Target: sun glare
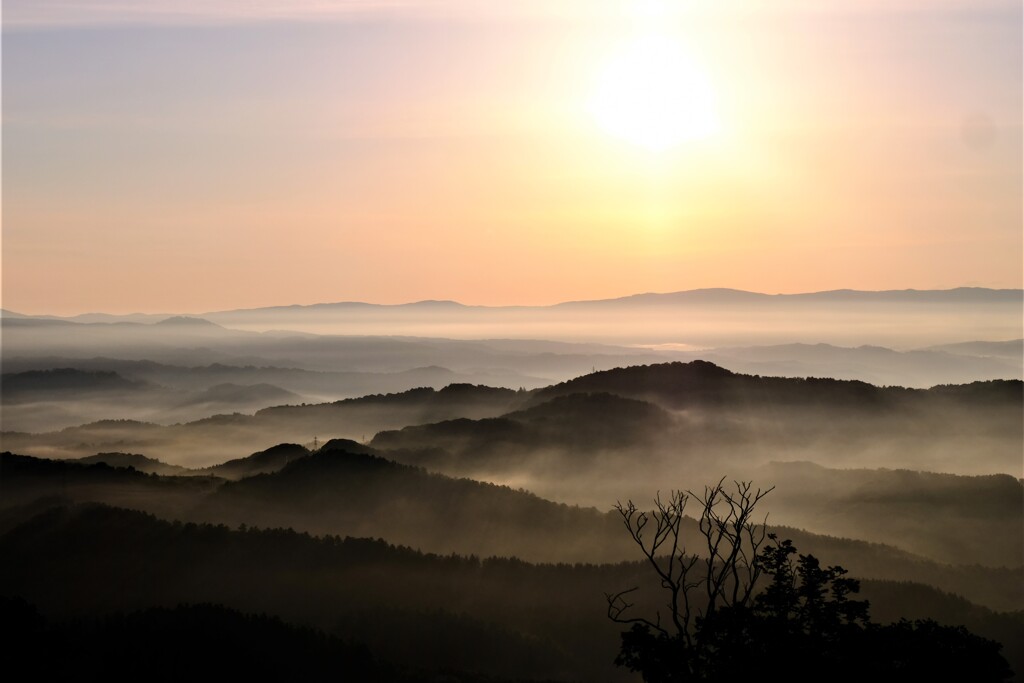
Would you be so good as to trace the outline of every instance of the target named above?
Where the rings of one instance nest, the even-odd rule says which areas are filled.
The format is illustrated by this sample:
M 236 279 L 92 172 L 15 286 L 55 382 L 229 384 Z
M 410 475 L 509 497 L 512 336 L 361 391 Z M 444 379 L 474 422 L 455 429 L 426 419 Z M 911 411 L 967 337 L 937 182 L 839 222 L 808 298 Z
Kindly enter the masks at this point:
M 600 127 L 608 133 L 655 151 L 667 149 L 686 141 L 708 138 L 718 132 L 720 126 L 712 87 L 706 76 L 675 42 L 664 36 L 647 36 L 636 39 L 608 62 L 600 73 L 590 103 L 590 111 Z

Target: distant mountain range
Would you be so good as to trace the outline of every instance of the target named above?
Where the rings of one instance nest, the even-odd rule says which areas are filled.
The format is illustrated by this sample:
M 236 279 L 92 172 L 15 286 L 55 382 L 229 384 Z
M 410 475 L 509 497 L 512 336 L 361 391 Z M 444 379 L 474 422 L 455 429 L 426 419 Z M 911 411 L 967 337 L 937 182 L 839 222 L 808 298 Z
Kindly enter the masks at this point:
M 223 323 L 238 321 L 250 316 L 281 315 L 289 317 L 302 313 L 330 313 L 348 311 L 441 312 L 464 311 L 517 311 L 644 306 L 729 305 L 811 303 L 972 304 L 1024 304 L 1024 289 L 997 289 L 974 287 L 960 287 L 941 290 L 925 290 L 911 289 L 879 291 L 844 289 L 788 294 L 768 294 L 728 288 L 704 288 L 665 293 L 643 293 L 608 299 L 571 301 L 542 306 L 502 306 L 468 305 L 449 300 L 427 300 L 398 304 L 377 304 L 353 301 L 287 305 L 213 311 L 195 314 L 150 314 L 140 313 L 124 314 L 88 313 L 69 316 L 29 315 L 0 309 L 0 317 L 11 319 L 40 319 L 92 323 L 137 322 L 146 323 L 163 322 L 177 325 Z
M 568 302 L 556 305 L 563 307 L 620 305 L 649 305 L 653 306 L 699 304 L 736 305 L 775 303 L 817 302 L 822 303 L 844 302 L 879 303 L 1000 303 L 1024 301 L 1024 289 L 994 289 L 970 287 L 962 287 L 945 290 L 921 290 L 913 289 L 876 291 L 844 289 L 805 293 L 785 294 L 767 294 L 727 288 L 707 288 L 667 293 L 646 293 L 610 299 Z
M 645 293 L 615 299 L 567 302 L 546 306 L 470 306 L 451 301 L 425 301 L 394 305 L 345 302 L 282 306 L 205 312 L 196 316 L 140 314 L 120 315 L 93 313 L 63 318 L 3 313 L 5 335 L 29 324 L 36 331 L 69 323 L 99 324 L 109 330 L 128 323 L 161 323 L 162 333 L 197 344 L 205 338 L 229 333 L 214 326 L 228 327 L 243 342 L 242 330 L 272 334 L 322 334 L 356 336 L 400 336 L 470 339 L 538 339 L 635 345 L 672 343 L 701 347 L 821 342 L 844 346 L 876 345 L 897 348 L 914 348 L 978 340 L 999 341 L 1024 337 L 1024 289 L 959 288 L 947 290 L 835 291 L 772 295 L 728 289 L 703 289 L 661 294 Z M 120 327 L 114 339 L 107 335 L 103 342 L 122 349 L 136 339 L 139 332 Z

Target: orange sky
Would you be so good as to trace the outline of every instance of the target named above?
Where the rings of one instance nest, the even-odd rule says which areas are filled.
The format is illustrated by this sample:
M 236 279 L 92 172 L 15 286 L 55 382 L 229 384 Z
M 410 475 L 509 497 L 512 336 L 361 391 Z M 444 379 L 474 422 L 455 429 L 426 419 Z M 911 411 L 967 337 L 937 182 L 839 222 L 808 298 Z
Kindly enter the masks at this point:
M 228 2 L 195 4 L 195 12 L 168 10 L 161 2 L 80 4 L 74 11 L 49 0 L 4 3 L 3 308 L 28 313 L 191 311 L 344 300 L 390 303 L 436 298 L 476 304 L 533 304 L 715 286 L 775 292 L 860 288 L 1022 287 L 1021 9 L 1016 2 L 782 3 L 772 12 L 744 2 L 682 3 L 683 11 L 667 12 L 656 3 L 578 3 L 562 11 L 482 12 L 479 4 L 413 3 L 378 11 L 352 2 L 278 5 Z M 683 56 L 674 70 L 630 64 L 661 107 L 703 107 L 687 74 L 698 73 L 712 93 L 716 132 L 653 150 L 604 128 L 593 106 L 615 60 L 655 34 Z M 632 128 L 648 133 L 656 125 L 642 116 Z

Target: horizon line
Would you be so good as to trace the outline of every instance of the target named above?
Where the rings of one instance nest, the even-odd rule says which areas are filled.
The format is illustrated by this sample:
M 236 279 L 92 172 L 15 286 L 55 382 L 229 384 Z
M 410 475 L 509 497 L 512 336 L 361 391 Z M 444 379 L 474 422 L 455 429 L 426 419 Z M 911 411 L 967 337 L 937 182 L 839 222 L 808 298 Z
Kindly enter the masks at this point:
M 153 318 L 182 316 L 199 318 L 204 316 L 277 309 L 305 309 L 332 306 L 363 306 L 377 308 L 396 308 L 431 305 L 441 305 L 451 307 L 485 309 L 536 309 L 575 305 L 620 302 L 646 297 L 660 297 L 702 293 L 723 293 L 770 298 L 840 294 L 949 293 L 959 291 L 1016 292 L 1024 293 L 1024 288 L 1005 288 L 964 285 L 950 288 L 908 288 L 872 290 L 866 289 L 840 288 L 824 290 L 770 293 L 726 287 L 704 287 L 664 292 L 647 291 L 605 298 L 564 300 L 545 304 L 468 304 L 452 299 L 426 299 L 396 303 L 380 303 L 352 300 L 324 301 L 308 303 L 274 304 L 191 312 L 148 312 L 138 311 L 119 313 L 95 310 L 67 314 L 29 313 L 0 308 L 0 316 L 60 319 L 64 320 L 89 316 L 107 316 L 116 318 L 144 316 Z

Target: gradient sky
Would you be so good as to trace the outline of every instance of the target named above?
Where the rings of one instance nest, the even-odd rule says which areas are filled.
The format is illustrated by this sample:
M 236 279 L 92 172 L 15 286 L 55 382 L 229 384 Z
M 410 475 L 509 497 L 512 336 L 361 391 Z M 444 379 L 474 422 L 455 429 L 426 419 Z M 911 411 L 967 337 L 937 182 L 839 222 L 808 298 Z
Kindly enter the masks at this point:
M 212 0 L 4 0 L 2 307 L 24 313 L 195 312 L 254 306 L 349 300 L 394 303 L 434 298 L 477 304 L 532 304 L 719 286 L 770 292 L 975 286 L 1021 288 L 1023 283 L 1021 3 L 983 0 L 590 2 L 371 2 Z M 715 135 L 654 151 L 604 131 L 593 113 L 594 99 L 616 57 L 653 33 L 672 43 L 711 89 L 718 123 Z M 659 73 L 665 92 L 687 91 L 687 79 Z

